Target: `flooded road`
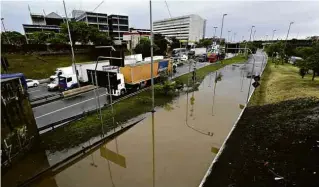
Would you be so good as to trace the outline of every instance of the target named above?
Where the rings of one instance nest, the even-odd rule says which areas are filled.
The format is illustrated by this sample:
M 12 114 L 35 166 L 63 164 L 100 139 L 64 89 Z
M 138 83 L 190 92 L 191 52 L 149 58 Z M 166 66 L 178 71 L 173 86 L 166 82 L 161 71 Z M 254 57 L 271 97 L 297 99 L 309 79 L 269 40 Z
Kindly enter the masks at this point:
M 250 59 L 248 64 L 229 65 L 217 71 L 217 83 L 215 84 L 216 73 L 214 72 L 206 76 L 199 86 L 197 91 L 182 95 L 165 107 L 156 109 L 154 123 L 155 127 L 154 134 L 155 143 L 152 144 L 152 116 L 147 114 L 147 118 L 136 125 L 113 140 L 103 145 L 96 151 L 61 171 L 55 175 L 35 182 L 30 186 L 55 186 L 64 187 L 75 186 L 82 187 L 93 186 L 97 187 L 114 186 L 156 186 L 179 186 L 183 187 L 188 186 L 193 187 L 199 185 L 208 168 L 232 127 L 242 109 L 238 106 L 245 104 L 247 97 L 250 79 L 246 78 L 252 66 L 252 59 Z M 263 56 L 258 52 L 255 56 L 256 60 L 256 64 L 255 69 L 257 74 L 259 73 Z M 153 147 L 155 151 L 155 157 L 153 161 Z M 49 156 L 49 160 L 52 160 L 53 155 Z

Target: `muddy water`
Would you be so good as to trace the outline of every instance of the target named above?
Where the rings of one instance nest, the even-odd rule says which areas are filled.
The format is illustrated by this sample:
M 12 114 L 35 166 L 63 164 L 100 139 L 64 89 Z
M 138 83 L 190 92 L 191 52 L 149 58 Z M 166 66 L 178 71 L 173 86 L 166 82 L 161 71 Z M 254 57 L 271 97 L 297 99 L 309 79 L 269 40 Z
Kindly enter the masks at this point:
M 230 65 L 218 71 L 219 81 L 215 84 L 215 73 L 209 74 L 200 85 L 198 91 L 183 95 L 175 100 L 168 106 L 156 109 L 154 124 L 154 136 L 155 142 L 153 146 L 152 141 L 152 119 L 150 115 L 143 121 L 113 140 L 104 145 L 98 150 L 62 171 L 54 176 L 36 182 L 33 186 L 57 186 L 61 187 L 76 186 L 82 187 L 93 186 L 97 187 L 102 186 L 153 186 L 153 182 L 156 186 L 198 186 L 208 168 L 233 125 L 241 110 L 239 104 L 245 104 L 248 91 L 249 79 L 244 78 L 250 70 L 252 64 L 245 65 Z M 256 55 L 257 65 L 257 69 L 261 58 Z M 153 147 L 155 151 L 155 158 L 153 161 Z

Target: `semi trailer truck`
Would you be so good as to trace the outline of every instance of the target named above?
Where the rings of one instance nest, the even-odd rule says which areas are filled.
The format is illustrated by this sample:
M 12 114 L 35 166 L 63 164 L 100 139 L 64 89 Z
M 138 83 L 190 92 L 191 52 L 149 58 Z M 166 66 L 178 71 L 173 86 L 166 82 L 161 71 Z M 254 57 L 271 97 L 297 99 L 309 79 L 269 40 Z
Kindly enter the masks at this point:
M 88 77 L 90 83 L 96 85 L 95 78 L 95 73 L 97 78 L 97 85 L 102 87 L 106 87 L 109 91 L 109 85 L 112 89 L 108 92 L 114 96 L 120 96 L 126 94 L 126 93 L 135 91 L 147 86 L 150 85 L 151 75 L 151 63 L 146 61 L 138 63 L 125 65 L 125 67 L 104 69 L 106 71 L 101 71 L 87 70 Z M 154 78 L 158 78 L 162 74 L 169 74 L 173 68 L 169 59 L 158 60 L 154 61 L 153 68 L 153 74 Z

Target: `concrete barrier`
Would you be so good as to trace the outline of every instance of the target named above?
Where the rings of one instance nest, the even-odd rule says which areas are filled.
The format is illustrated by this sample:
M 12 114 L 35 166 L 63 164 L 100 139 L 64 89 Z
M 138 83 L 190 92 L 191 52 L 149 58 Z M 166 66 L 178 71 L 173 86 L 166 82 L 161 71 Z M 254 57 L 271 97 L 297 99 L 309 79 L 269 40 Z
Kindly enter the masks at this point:
M 82 86 L 84 87 L 77 88 L 70 90 L 62 92 L 63 97 L 68 97 L 76 95 L 82 93 L 90 91 L 96 88 L 96 86 L 92 85 L 88 85 L 86 86 Z

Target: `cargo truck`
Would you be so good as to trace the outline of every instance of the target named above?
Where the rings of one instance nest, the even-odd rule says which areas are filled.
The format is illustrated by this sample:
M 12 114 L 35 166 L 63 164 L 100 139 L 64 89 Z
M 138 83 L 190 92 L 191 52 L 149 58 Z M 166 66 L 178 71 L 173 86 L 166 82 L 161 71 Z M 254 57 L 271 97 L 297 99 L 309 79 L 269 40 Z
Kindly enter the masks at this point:
M 109 88 L 109 82 L 111 86 L 110 93 L 114 96 L 121 96 L 128 92 L 132 92 L 140 89 L 149 85 L 151 78 L 151 62 L 141 62 L 134 64 L 129 64 L 124 67 L 114 69 L 110 68 L 109 70 L 105 71 L 98 71 L 94 72 L 94 70 L 87 70 L 88 77 L 90 82 L 95 84 L 95 72 L 97 77 L 98 86 Z M 172 69 L 170 60 L 166 59 L 158 60 L 154 61 L 153 67 L 153 72 L 154 78 L 158 78 L 162 74 L 169 74 Z M 93 77 L 93 80 L 90 78 Z

